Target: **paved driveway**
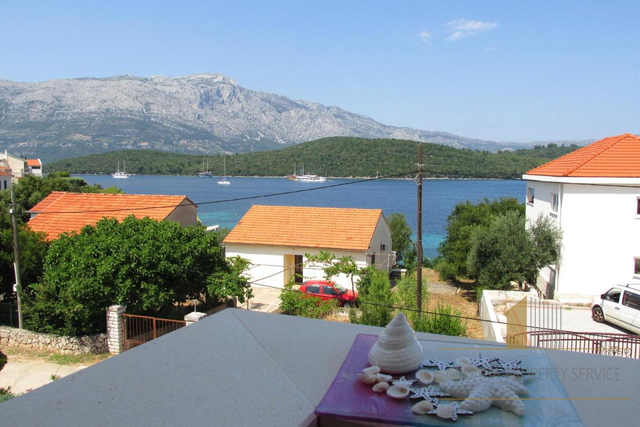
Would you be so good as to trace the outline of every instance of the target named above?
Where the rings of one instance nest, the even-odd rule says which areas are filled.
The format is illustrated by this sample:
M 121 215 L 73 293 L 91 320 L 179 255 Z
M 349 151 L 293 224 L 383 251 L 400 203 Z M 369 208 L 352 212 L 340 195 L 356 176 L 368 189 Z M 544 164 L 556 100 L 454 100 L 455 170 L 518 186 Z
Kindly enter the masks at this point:
M 562 329 L 567 331 L 578 332 L 589 332 L 612 333 L 618 333 L 631 334 L 631 332 L 607 323 L 598 323 L 592 320 L 590 307 L 573 307 L 570 309 L 562 309 Z

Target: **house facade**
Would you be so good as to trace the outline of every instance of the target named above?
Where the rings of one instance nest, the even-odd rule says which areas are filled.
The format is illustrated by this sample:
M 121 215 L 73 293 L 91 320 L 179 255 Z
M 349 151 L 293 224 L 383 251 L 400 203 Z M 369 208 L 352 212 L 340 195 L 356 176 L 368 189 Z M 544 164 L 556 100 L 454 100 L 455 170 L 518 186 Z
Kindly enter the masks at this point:
M 32 230 L 45 233 L 47 240 L 54 240 L 61 234 L 67 232 L 79 232 L 85 225 L 94 225 L 105 217 L 114 218 L 120 221 L 131 215 L 141 219 L 147 217 L 159 221 L 174 221 L 186 226 L 196 226 L 198 222 L 197 217 L 197 207 L 188 197 L 182 196 L 94 193 L 81 193 L 59 192 L 53 192 L 30 210 L 31 218 L 28 225 Z
M 26 165 L 26 160 L 22 158 L 16 157 L 9 154 L 7 150 L 5 150 L 4 153 L 0 152 L 0 165 L 7 167 L 11 170 L 14 180 L 21 178 L 29 173 Z
M 534 221 L 541 215 L 549 218 L 562 230 L 562 246 L 560 263 L 541 269 L 537 285 L 540 292 L 548 298 L 572 298 L 583 299 L 600 294 L 615 284 L 626 284 L 635 278 L 640 278 L 640 138 L 630 133 L 604 139 L 527 172 L 522 178 L 527 181 L 526 214 L 528 221 Z
M 7 167 L 0 165 L 0 190 L 6 190 L 10 188 L 11 184 L 12 176 L 11 171 L 12 170 Z
M 353 209 L 283 206 L 264 206 L 254 205 L 227 236 L 223 243 L 226 248 L 226 257 L 240 256 L 250 261 L 251 266 L 245 273 L 249 280 L 257 285 L 263 285 L 281 288 L 291 281 L 299 283 L 305 280 L 325 277 L 321 265 L 310 263 L 306 254 L 317 255 L 326 250 L 337 257 L 351 256 L 359 268 L 370 266 L 389 272 L 395 260 L 391 247 L 391 231 L 381 209 Z M 351 288 L 351 279 L 343 275 L 331 279 L 348 288 Z
M 43 175 L 42 167 L 42 163 L 40 159 L 27 159 L 26 161 L 27 171 L 33 175 L 35 176 L 42 177 Z

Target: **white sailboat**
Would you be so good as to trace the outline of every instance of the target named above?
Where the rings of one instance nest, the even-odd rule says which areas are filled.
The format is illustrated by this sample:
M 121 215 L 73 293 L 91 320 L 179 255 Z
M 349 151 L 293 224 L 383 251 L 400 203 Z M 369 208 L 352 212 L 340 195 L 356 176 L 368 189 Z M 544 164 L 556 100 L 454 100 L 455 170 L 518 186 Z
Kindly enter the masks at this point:
M 224 173 L 223 177 L 219 180 L 218 180 L 217 184 L 222 185 L 230 185 L 230 181 L 227 179 L 226 170 L 226 159 L 223 159 L 224 165 Z
M 129 178 L 130 174 L 127 174 L 126 171 L 126 161 L 123 161 L 124 163 L 123 167 L 123 171 L 120 171 L 120 163 L 118 160 L 118 165 L 117 170 L 115 173 L 111 174 L 113 178 L 123 179 L 124 178 Z
M 203 157 L 203 169 L 201 173 L 199 173 L 199 177 L 202 178 L 211 178 L 214 176 L 213 175 L 209 170 L 208 161 L 208 157 L 206 160 L 206 172 L 205 169 L 205 160 Z

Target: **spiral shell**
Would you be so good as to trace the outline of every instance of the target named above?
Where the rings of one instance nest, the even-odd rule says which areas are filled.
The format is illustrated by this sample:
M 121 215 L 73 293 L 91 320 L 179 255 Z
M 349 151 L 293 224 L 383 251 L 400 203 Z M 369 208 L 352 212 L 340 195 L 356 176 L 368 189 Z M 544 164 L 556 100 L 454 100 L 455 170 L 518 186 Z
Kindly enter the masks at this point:
M 421 365 L 423 350 L 407 320 L 403 313 L 399 313 L 385 328 L 379 337 L 377 341 L 370 350 L 368 359 L 370 364 L 379 366 L 382 372 L 390 374 L 395 374 L 404 373 L 415 370 Z

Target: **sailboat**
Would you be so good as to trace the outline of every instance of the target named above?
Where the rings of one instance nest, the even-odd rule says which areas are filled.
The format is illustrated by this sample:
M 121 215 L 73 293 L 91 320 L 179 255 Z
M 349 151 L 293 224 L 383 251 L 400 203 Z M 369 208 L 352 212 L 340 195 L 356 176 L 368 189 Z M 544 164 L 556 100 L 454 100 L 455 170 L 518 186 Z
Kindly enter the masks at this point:
M 288 179 L 291 180 L 302 182 L 325 182 L 327 181 L 326 177 L 319 176 L 314 174 L 305 174 L 304 169 L 304 163 L 303 165 L 300 174 L 296 174 L 292 176 L 289 176 Z
M 223 177 L 219 180 L 218 180 L 217 184 L 224 185 L 230 185 L 230 181 L 228 181 L 226 174 L 226 159 L 223 159 L 224 165 L 224 173 Z
M 118 161 L 118 165 L 117 170 L 115 173 L 111 174 L 113 178 L 120 178 L 118 179 L 125 178 L 129 178 L 130 174 L 127 174 L 126 171 L 126 161 L 122 161 L 124 162 L 123 171 L 120 171 L 120 161 Z
M 206 165 L 206 172 L 205 169 L 205 160 L 203 157 L 203 169 L 201 173 L 199 173 L 199 177 L 202 178 L 212 178 L 213 176 L 213 175 L 209 170 L 208 164 L 208 160 L 207 158 Z

